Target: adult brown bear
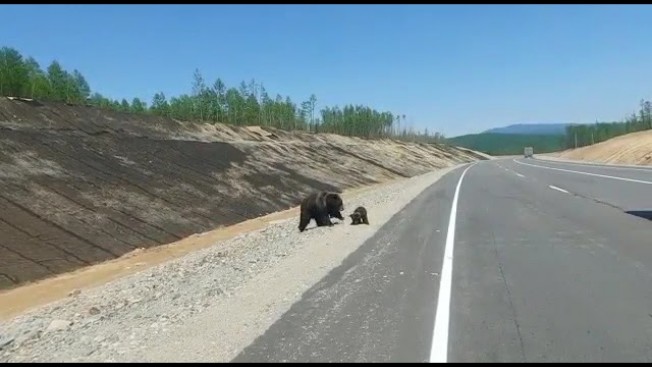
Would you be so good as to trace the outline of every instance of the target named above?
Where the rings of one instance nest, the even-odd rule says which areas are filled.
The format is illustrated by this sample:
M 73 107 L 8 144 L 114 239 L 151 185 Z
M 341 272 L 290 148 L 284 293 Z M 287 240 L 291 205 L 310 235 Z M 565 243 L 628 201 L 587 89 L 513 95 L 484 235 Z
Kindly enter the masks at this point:
M 344 220 L 344 218 L 341 213 L 344 209 L 343 201 L 341 197 L 338 193 L 325 191 L 318 191 L 309 195 L 302 201 L 300 209 L 300 218 L 299 229 L 302 233 L 313 218 L 318 226 L 334 226 L 330 219 L 332 217 Z

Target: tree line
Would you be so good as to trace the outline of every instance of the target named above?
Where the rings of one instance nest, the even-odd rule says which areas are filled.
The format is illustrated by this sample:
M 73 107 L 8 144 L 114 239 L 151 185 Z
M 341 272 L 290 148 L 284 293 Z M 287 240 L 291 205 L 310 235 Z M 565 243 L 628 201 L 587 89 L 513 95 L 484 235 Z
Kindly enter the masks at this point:
M 565 144 L 566 148 L 572 148 L 581 147 L 598 143 L 625 134 L 652 129 L 652 102 L 641 99 L 638 112 L 633 113 L 621 122 L 597 122 L 594 124 L 574 124 L 566 127 L 566 131 Z
M 459 136 L 449 139 L 450 144 L 464 147 L 496 156 L 509 155 L 519 155 L 523 153 L 524 147 L 533 147 L 535 153 L 541 154 L 564 150 L 565 138 L 563 134 L 551 135 L 527 134 L 479 133 L 481 134 L 471 134 Z
M 138 98 L 115 100 L 106 97 L 96 91 L 92 91 L 84 76 L 77 70 L 67 71 L 55 59 L 44 71 L 33 57 L 24 58 L 15 48 L 3 47 L 0 51 L 0 96 L 8 96 L 30 98 L 45 101 L 88 104 L 101 108 L 123 112 L 153 114 L 181 120 L 208 123 L 221 123 L 241 126 L 250 125 L 268 126 L 285 130 L 301 130 L 316 133 L 320 132 L 367 138 L 389 138 L 430 143 L 445 143 L 445 137 L 438 132 L 420 131 L 406 125 L 406 116 L 389 112 L 382 112 L 366 106 L 349 104 L 342 107 L 336 106 L 316 110 L 317 97 L 313 94 L 305 101 L 296 104 L 290 97 L 278 94 L 271 96 L 262 84 L 252 79 L 249 83 L 242 81 L 238 87 L 228 86 L 218 77 L 212 85 L 206 81 L 199 70 L 194 71 L 191 92 L 169 98 L 163 92 L 155 93 L 150 104 Z

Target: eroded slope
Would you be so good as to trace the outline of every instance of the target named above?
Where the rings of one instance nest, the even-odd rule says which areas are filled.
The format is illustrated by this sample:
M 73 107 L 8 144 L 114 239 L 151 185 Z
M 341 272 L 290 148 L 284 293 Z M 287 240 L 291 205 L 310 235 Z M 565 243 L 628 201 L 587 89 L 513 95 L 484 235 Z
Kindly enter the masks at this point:
M 618 164 L 652 165 L 652 130 L 648 130 L 624 135 L 593 145 L 552 154 L 550 156 L 566 159 L 583 161 Z
M 220 226 L 225 226 L 297 205 L 303 196 L 315 189 L 340 190 L 401 177 L 409 177 L 455 164 L 486 158 L 471 151 L 442 146 L 411 144 L 388 140 L 372 141 L 327 134 L 290 133 L 272 129 L 188 123 L 160 117 L 106 111 L 91 107 L 44 103 L 0 98 L 0 260 L 0 290 L 118 257 L 135 249 L 152 247 Z

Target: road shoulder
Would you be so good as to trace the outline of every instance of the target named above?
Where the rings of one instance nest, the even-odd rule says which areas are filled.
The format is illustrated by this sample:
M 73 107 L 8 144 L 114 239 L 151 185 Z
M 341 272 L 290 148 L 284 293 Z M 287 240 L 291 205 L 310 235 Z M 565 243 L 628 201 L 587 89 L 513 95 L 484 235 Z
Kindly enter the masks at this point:
M 202 360 L 201 355 L 189 353 L 193 349 L 200 353 L 211 347 L 211 361 L 227 361 L 262 333 L 312 286 L 369 238 L 388 220 L 422 191 L 457 166 L 389 184 L 380 188 L 344 198 L 348 212 L 358 205 L 367 206 L 370 215 L 371 226 L 350 226 L 348 221 L 330 228 L 318 228 L 299 233 L 296 227 L 296 218 L 279 220 L 256 232 L 246 234 L 97 288 L 77 294 L 43 309 L 20 317 L 1 326 L 7 338 L 15 339 L 0 352 L 0 361 L 161 361 Z M 191 338 L 215 330 L 214 340 Z

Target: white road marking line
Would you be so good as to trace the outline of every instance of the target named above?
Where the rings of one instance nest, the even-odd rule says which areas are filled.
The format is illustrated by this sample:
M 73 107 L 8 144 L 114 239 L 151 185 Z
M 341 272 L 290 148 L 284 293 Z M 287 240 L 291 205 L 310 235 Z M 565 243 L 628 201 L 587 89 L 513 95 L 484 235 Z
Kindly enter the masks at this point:
M 447 362 L 448 343 L 451 290 L 452 288 L 452 279 L 453 259 L 457 209 L 460 188 L 464 177 L 470 168 L 477 164 L 477 162 L 467 167 L 460 177 L 454 195 L 449 220 L 445 245 L 444 255 L 439 288 L 439 294 L 437 300 L 437 304 L 431 350 L 430 355 L 430 362 Z
M 524 165 L 540 168 L 560 171 L 586 175 L 599 177 L 612 179 L 630 182 L 652 185 L 652 182 L 648 181 L 633 179 L 614 176 L 605 175 L 593 173 L 563 169 L 536 165 L 528 164 L 529 163 L 520 162 L 515 159 L 513 161 L 519 164 Z
M 525 176 L 511 169 L 506 168 L 499 164 L 497 164 L 498 167 L 502 169 L 506 172 L 512 172 L 518 176 L 522 178 L 526 177 Z
M 564 193 L 569 194 L 569 192 L 561 188 L 557 187 L 553 185 L 549 185 L 549 188 L 559 191 Z

